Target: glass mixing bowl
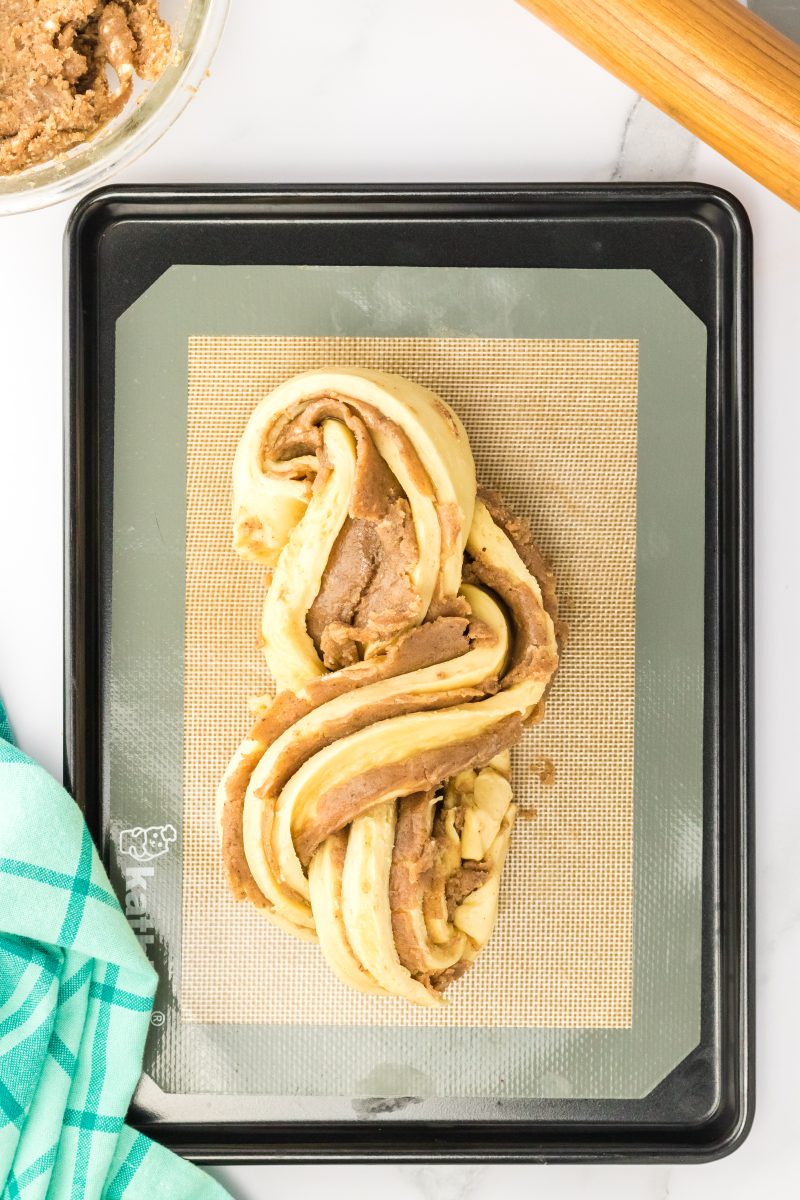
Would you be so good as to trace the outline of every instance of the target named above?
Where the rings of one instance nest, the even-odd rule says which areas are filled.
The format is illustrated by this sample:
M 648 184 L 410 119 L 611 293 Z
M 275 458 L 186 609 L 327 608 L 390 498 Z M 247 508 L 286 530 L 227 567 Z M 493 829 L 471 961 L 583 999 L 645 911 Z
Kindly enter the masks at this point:
M 158 80 L 152 83 L 137 82 L 133 97 L 122 113 L 99 131 L 96 136 L 55 159 L 10 176 L 0 176 L 0 214 L 10 214 L 39 208 L 89 191 L 151 146 L 170 126 L 196 92 L 206 74 L 221 34 L 230 0 L 161 0 L 161 14 L 172 28 L 172 52 L 169 65 Z

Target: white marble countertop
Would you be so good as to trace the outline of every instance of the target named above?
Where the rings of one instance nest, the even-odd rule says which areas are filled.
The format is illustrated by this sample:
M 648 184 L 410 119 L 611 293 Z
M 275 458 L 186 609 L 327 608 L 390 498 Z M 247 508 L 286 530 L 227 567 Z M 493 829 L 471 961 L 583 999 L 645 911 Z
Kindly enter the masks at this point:
M 797 525 L 800 508 L 800 215 L 647 105 L 509 0 L 405 0 L 403 4 L 359 0 L 236 0 L 210 77 L 181 119 L 147 155 L 120 177 L 126 181 L 349 182 L 640 180 L 694 179 L 721 185 L 740 197 L 749 211 L 755 234 L 756 336 L 756 517 L 758 820 L 758 1097 L 755 1127 L 747 1143 L 730 1159 L 704 1167 L 221 1167 L 216 1173 L 241 1199 L 302 1195 L 313 1187 L 353 1200 L 435 1200 L 487 1196 L 663 1200 L 739 1200 L 758 1192 L 777 1198 L 799 1194 L 795 1139 L 800 1133 L 800 870 L 800 784 L 795 760 L 800 669 L 796 608 L 800 603 Z M 64 206 L 0 221 L 0 340 L 4 369 L 0 400 L 0 504 L 4 515 L 0 611 L 0 684 L 22 746 L 57 774 L 60 768 L 62 643 L 61 240 L 68 209 Z

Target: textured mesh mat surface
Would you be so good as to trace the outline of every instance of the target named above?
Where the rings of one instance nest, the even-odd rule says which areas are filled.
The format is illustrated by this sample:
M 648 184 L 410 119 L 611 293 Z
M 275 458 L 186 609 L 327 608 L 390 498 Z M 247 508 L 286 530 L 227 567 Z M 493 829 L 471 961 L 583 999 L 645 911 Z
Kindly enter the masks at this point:
M 627 1027 L 631 1022 L 632 828 L 634 718 L 637 342 L 628 340 L 285 338 L 192 337 L 189 342 L 185 675 L 183 924 L 180 999 L 182 1021 L 329 1025 Z M 398 372 L 436 390 L 460 414 L 470 436 L 480 481 L 499 490 L 512 509 L 529 521 L 540 546 L 555 567 L 562 613 L 570 628 L 569 638 L 544 721 L 529 731 L 512 755 L 515 797 L 521 809 L 503 879 L 500 916 L 493 938 L 473 969 L 449 991 L 452 1003 L 442 1012 L 351 992 L 334 977 L 316 946 L 299 942 L 229 895 L 221 862 L 214 813 L 214 792 L 230 755 L 251 724 L 245 699 L 272 686 L 257 639 L 264 588 L 263 571 L 240 560 L 231 549 L 230 484 L 232 459 L 247 418 L 263 394 L 297 371 L 333 365 L 360 365 Z

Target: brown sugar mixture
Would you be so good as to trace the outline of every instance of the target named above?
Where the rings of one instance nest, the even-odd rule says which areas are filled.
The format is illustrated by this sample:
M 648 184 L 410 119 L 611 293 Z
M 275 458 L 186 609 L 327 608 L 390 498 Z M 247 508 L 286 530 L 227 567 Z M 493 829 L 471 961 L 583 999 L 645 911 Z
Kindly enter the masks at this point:
M 156 80 L 167 64 L 171 43 L 169 26 L 160 18 L 157 0 L 0 0 L 0 175 L 8 175 L 49 159 L 88 139 L 121 111 L 130 98 L 135 74 L 143 80 Z

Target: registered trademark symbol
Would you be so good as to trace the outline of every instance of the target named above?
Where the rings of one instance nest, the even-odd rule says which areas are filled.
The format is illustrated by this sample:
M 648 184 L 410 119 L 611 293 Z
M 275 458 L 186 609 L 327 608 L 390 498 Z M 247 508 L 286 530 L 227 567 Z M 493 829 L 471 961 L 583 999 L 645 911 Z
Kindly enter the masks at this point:
M 159 1027 L 163 1026 L 165 1022 L 165 1015 L 162 1011 L 156 1010 L 151 1013 L 150 1022 L 152 1026 Z

